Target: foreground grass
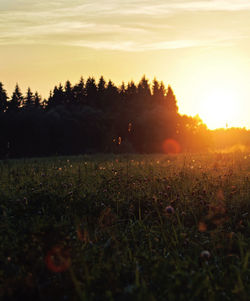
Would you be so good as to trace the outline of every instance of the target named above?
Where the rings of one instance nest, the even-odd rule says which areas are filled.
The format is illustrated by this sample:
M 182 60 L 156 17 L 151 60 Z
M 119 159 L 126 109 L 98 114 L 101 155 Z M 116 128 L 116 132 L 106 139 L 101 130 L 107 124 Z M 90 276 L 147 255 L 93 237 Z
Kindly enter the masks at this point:
M 0 258 L 1 262 L 0 275 L 0 297 L 7 300 L 133 300 L 248 300 L 250 293 L 250 268 L 249 264 L 250 250 L 250 154 L 233 154 L 182 155 L 174 156 L 153 155 L 143 156 L 90 156 L 24 160 L 0 161 Z

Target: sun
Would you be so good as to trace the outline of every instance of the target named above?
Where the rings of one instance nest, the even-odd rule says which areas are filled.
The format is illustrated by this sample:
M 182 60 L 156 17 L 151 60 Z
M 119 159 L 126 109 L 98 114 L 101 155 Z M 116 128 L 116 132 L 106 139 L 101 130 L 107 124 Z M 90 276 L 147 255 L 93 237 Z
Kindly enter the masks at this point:
M 232 88 L 228 87 L 219 87 L 208 91 L 202 96 L 200 104 L 199 115 L 205 124 L 211 129 L 221 128 L 225 128 L 231 125 L 235 118 L 235 115 L 237 108 L 236 104 L 237 96 L 235 92 Z

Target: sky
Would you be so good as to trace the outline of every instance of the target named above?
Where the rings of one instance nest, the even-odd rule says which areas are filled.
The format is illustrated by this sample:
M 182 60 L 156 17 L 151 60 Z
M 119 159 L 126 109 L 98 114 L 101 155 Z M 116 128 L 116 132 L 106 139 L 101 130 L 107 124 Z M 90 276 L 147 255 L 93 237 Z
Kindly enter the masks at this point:
M 57 83 L 69 80 L 74 84 L 82 77 L 94 76 L 98 79 L 101 74 L 107 79 L 112 79 L 118 86 L 123 81 L 127 82 L 131 80 L 138 82 L 144 74 L 151 82 L 155 76 L 159 81 L 163 80 L 166 86 L 171 85 L 177 98 L 180 113 L 193 116 L 198 114 L 210 128 L 233 126 L 250 128 L 250 96 L 249 92 L 250 76 L 250 0 L 244 0 L 77 0 L 0 0 L 0 79 L 10 97 L 17 81 L 24 94 L 29 85 L 33 91 L 38 90 L 45 98 Z

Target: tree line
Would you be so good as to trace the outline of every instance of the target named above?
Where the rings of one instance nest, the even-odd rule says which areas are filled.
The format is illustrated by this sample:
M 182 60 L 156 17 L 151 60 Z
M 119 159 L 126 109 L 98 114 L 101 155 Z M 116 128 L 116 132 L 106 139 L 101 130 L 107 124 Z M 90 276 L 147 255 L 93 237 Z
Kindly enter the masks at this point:
M 154 79 L 152 85 L 144 75 L 137 84 L 131 81 L 118 87 L 110 79 L 107 83 L 102 75 L 97 81 L 94 77 L 90 77 L 85 80 L 82 78 L 73 86 L 69 80 L 64 85 L 60 84 L 54 87 L 47 99 L 42 99 L 38 92 L 33 93 L 29 87 L 24 95 L 17 83 L 11 97 L 8 96 L 1 81 L 0 86 L 0 157 L 3 158 L 56 155 L 69 155 L 86 153 L 107 152 L 119 153 L 124 152 L 147 153 L 205 151 L 214 146 L 216 136 L 212 134 L 198 116 L 194 117 L 179 114 L 176 97 L 171 86 L 165 87 L 164 83 Z M 249 131 L 241 129 L 240 133 L 249 143 Z

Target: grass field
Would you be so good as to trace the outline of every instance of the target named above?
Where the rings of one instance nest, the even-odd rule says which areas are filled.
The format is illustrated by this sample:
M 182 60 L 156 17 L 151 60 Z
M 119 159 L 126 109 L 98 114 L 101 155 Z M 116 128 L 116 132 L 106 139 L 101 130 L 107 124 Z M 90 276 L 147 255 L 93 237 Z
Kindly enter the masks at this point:
M 158 300 L 249 300 L 250 292 L 250 154 L 246 153 L 182 155 L 105 155 L 0 161 L 0 282 L 0 299 L 9 300 Z

